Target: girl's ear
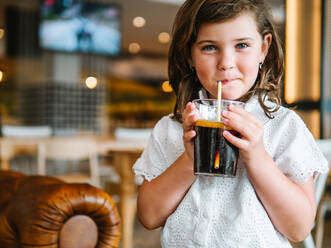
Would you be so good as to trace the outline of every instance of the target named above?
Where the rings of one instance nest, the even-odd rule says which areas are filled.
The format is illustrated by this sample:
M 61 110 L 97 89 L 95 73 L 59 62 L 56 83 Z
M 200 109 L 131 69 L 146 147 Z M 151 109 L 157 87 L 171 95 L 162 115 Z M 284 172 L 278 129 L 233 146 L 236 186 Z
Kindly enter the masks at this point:
M 265 58 L 266 57 L 272 41 L 272 34 L 269 33 L 267 34 L 263 37 L 262 46 L 262 52 L 261 57 L 262 55 L 261 62 L 263 62 Z

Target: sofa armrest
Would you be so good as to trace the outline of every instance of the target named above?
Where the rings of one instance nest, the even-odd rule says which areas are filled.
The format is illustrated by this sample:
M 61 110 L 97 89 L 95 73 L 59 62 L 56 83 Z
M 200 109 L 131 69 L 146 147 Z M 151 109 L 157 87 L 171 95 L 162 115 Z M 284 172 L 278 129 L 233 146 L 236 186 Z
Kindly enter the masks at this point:
M 63 227 L 68 220 L 75 216 L 86 216 L 94 222 L 97 228 L 97 247 L 118 247 L 120 236 L 120 218 L 115 203 L 108 194 L 101 190 L 88 184 L 65 183 L 55 178 L 42 176 L 27 176 L 18 178 L 19 182 L 16 182 L 16 191 L 8 203 L 5 211 L 0 211 L 0 247 L 32 247 L 53 248 L 60 247 L 60 234 Z M 91 233 L 87 232 L 78 239 L 76 243 L 81 242 L 93 236 L 92 231 L 96 229 L 91 228 Z M 82 222 L 77 222 L 77 225 L 82 225 Z M 73 230 L 76 228 L 72 228 L 68 230 Z M 67 232 L 66 236 L 71 234 Z

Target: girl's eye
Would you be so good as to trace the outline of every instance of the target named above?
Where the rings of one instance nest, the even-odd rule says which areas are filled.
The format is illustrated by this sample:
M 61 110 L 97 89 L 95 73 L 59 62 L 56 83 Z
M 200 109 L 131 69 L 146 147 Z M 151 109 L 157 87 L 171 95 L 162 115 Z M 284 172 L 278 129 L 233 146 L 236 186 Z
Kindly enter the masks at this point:
M 241 49 L 247 48 L 248 46 L 248 44 L 244 43 L 240 43 L 236 45 L 236 48 Z
M 203 49 L 201 50 L 206 51 L 212 51 L 216 49 L 217 48 L 213 45 L 207 45 L 201 48 Z

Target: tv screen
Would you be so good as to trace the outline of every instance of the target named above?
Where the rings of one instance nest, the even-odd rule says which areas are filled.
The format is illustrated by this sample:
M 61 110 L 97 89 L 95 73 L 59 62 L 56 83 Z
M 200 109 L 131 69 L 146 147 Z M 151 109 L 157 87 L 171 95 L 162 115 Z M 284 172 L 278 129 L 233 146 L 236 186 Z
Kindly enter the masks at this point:
M 119 5 L 99 3 L 92 3 L 79 0 L 42 0 L 41 9 L 41 19 L 39 29 L 39 43 L 42 48 L 51 50 L 71 52 L 79 52 L 94 53 L 112 55 L 117 55 L 120 51 L 121 44 L 120 13 Z

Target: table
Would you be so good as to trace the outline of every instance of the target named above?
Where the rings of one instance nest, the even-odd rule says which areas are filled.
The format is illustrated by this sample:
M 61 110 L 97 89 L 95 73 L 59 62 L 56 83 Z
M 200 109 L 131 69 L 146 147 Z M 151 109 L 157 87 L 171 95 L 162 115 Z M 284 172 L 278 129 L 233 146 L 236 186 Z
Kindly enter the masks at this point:
M 110 152 L 112 152 L 114 156 L 114 165 L 117 172 L 118 172 L 121 179 L 120 190 L 120 212 L 122 219 L 122 243 L 121 247 L 126 248 L 133 248 L 133 237 L 134 223 L 136 212 L 137 186 L 135 182 L 135 178 L 134 174 L 132 170 L 132 166 L 146 146 L 147 142 L 145 141 L 136 141 L 114 140 L 99 140 L 97 143 L 97 149 L 100 154 L 107 154 Z
M 146 146 L 147 141 L 127 140 L 116 140 L 113 138 L 101 137 L 103 138 L 95 138 L 97 149 L 97 153 L 101 155 L 106 155 L 110 153 L 114 153 L 114 165 L 117 172 L 118 172 L 121 179 L 120 190 L 120 204 L 119 208 L 122 219 L 122 248 L 133 248 L 133 233 L 136 210 L 137 188 L 135 181 L 135 177 L 132 168 L 134 163 Z M 10 159 L 14 157 L 19 152 L 23 152 L 37 153 L 38 146 L 48 139 L 52 139 L 51 137 L 43 138 L 12 138 L 2 137 L 0 140 L 0 154 L 1 162 L 0 169 L 5 170 L 10 169 Z
M 2 170 L 9 170 L 10 168 L 10 160 L 16 155 L 20 153 L 30 153 L 28 154 L 34 153 L 38 154 L 37 153 L 38 146 L 40 143 L 44 138 L 17 138 L 5 137 L 1 137 L 0 140 L 0 157 L 1 161 L 0 168 Z

